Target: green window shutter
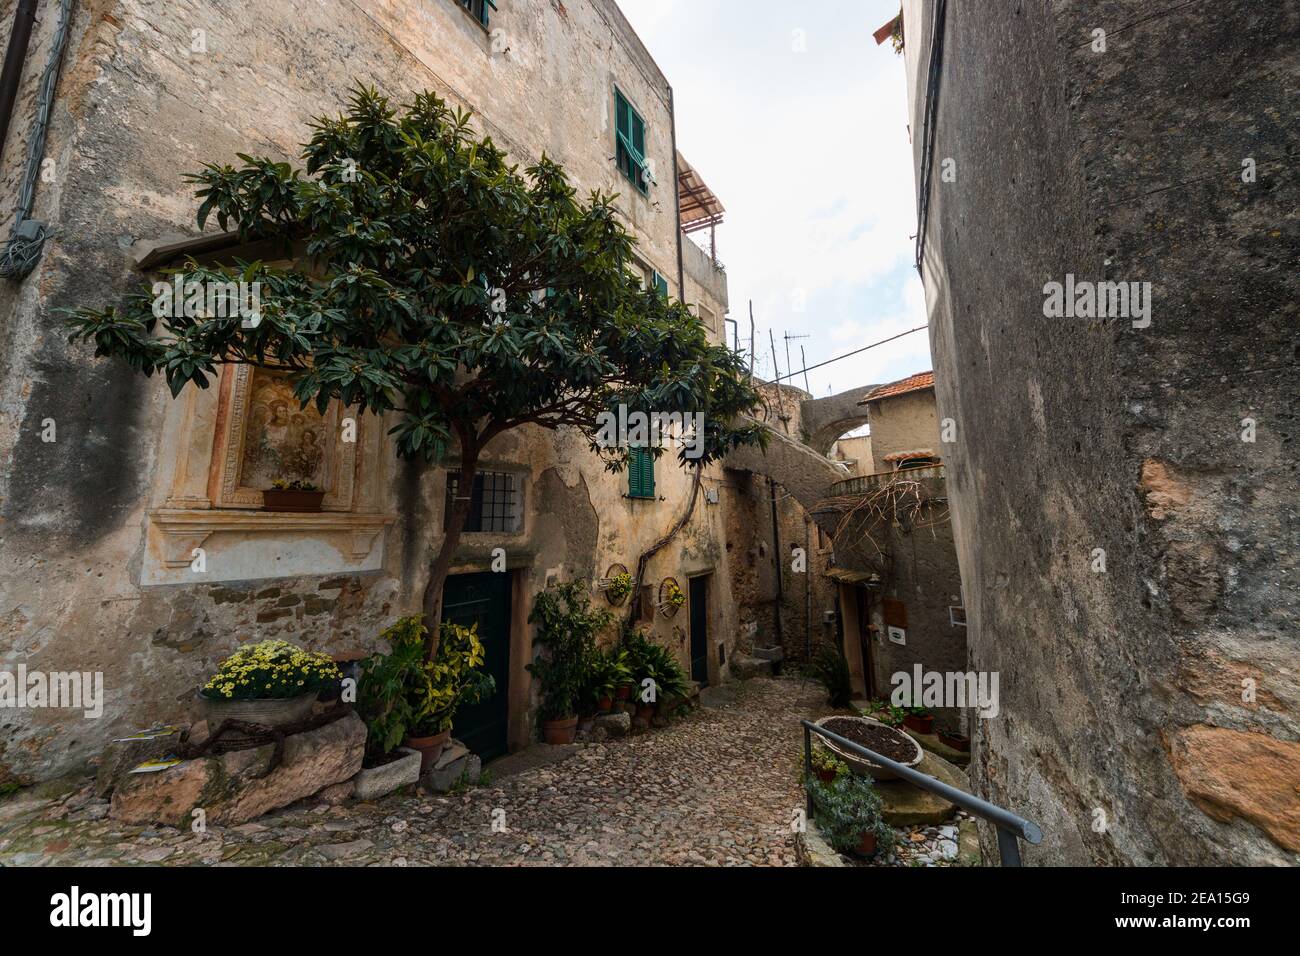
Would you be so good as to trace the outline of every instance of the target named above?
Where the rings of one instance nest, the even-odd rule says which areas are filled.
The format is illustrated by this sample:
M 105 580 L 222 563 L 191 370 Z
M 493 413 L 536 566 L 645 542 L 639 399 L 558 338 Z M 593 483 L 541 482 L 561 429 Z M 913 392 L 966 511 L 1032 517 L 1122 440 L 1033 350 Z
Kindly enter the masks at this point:
M 621 172 L 643 193 L 648 193 L 648 186 L 643 175 L 646 165 L 645 156 L 645 127 L 644 120 L 632 107 L 620 91 L 616 87 L 616 162 Z
M 655 476 L 654 471 L 655 459 L 648 449 L 637 447 L 630 449 L 628 465 L 629 477 L 629 498 L 655 498 Z
M 644 159 L 645 153 L 645 129 L 644 122 L 641 117 L 633 112 L 631 118 L 631 143 L 634 151 L 639 159 Z
M 654 287 L 659 294 L 665 298 L 669 296 L 669 289 L 667 279 L 655 270 L 653 273 L 653 281 Z
M 621 93 L 616 90 L 616 132 L 618 136 L 624 139 L 630 138 L 631 131 L 630 112 L 630 106 Z

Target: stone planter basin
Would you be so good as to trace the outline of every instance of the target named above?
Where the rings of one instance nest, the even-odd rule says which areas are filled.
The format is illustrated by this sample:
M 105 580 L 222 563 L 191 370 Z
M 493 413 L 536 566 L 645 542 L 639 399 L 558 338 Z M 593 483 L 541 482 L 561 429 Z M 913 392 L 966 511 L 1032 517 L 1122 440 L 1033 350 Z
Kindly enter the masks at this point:
M 418 751 L 404 747 L 398 749 L 401 758 L 375 768 L 362 768 L 353 779 L 354 786 L 353 797 L 358 800 L 367 801 L 377 799 L 404 786 L 417 783 L 420 778 L 422 754 Z
M 824 747 L 846 763 L 855 774 L 867 775 L 879 780 L 892 780 L 898 778 L 898 773 L 860 757 L 823 738 L 813 735 L 814 744 Z M 871 718 L 833 715 L 813 722 L 820 727 L 829 721 L 855 721 L 881 728 L 889 732 L 909 748 L 910 757 L 895 761 L 907 767 L 914 768 L 920 764 L 924 756 L 924 752 L 919 744 L 905 733 Z M 836 732 L 833 727 L 826 727 L 832 732 Z
M 274 727 L 295 723 L 310 716 L 317 697 L 317 693 L 310 693 L 291 698 L 252 700 L 224 700 L 205 697 L 201 694 L 196 694 L 196 711 L 200 719 L 206 720 L 210 732 L 214 732 L 224 719 L 232 719 Z

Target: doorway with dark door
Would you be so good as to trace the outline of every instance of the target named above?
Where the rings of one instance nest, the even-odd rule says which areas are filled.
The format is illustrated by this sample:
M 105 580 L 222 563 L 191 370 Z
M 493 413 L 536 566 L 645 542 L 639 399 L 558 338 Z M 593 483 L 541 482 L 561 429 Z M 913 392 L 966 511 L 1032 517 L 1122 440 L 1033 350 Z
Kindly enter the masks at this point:
M 495 678 L 494 694 L 479 703 L 463 707 L 454 717 L 453 736 L 485 761 L 506 753 L 508 748 L 509 684 L 510 671 L 511 573 L 489 572 L 448 576 L 444 590 L 442 620 L 468 627 L 477 624 L 479 638 L 485 650 L 484 668 Z
M 689 578 L 689 608 L 690 652 L 691 660 L 690 677 L 702 687 L 708 686 L 708 587 L 709 575 Z
M 855 586 L 853 590 L 855 595 L 862 664 L 866 694 L 869 699 L 876 699 L 874 657 L 875 653 L 872 642 L 872 633 L 870 629 L 871 595 L 865 587 Z

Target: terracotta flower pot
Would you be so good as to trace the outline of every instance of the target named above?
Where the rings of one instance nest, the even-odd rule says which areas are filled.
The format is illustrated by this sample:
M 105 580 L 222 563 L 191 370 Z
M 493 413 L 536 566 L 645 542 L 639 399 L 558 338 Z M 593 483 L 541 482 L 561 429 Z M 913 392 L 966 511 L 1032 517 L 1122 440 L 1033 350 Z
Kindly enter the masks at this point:
M 636 708 L 636 718 L 649 724 L 656 712 L 657 708 L 657 703 L 637 703 Z
M 324 491 L 313 491 L 278 489 L 265 489 L 263 493 L 263 510 L 272 512 L 313 513 L 321 512 Z
M 600 713 L 609 713 L 613 707 L 613 699 L 608 697 L 602 697 L 597 702 L 597 708 Z
M 574 716 L 563 720 L 543 721 L 541 726 L 545 742 L 551 745 L 560 745 L 571 744 L 575 741 L 577 732 L 578 718 Z
M 631 700 L 632 688 L 627 685 L 616 688 L 615 699 L 621 701 Z
M 858 856 L 868 858 L 874 855 L 876 851 L 877 839 L 875 832 L 867 832 L 862 835 L 859 843 L 853 852 Z
M 836 770 L 815 769 L 815 774 L 821 782 L 829 784 L 834 782 L 837 776 Z
M 904 719 L 905 726 L 922 734 L 931 734 L 933 729 L 934 719 L 933 715 L 922 716 L 909 714 Z
M 432 769 L 450 739 L 451 730 L 449 729 L 436 735 L 423 737 L 407 737 L 404 742 L 405 746 L 421 753 L 421 775 Z
M 971 742 L 970 738 L 964 735 L 946 732 L 941 730 L 938 734 L 939 739 L 944 745 L 961 752 L 970 752 Z

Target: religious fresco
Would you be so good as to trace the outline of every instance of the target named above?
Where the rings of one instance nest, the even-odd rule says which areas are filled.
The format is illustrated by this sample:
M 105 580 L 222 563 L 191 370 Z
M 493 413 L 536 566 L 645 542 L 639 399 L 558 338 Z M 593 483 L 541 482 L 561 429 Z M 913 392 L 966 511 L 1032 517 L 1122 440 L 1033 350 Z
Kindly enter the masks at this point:
M 329 424 L 313 405 L 301 410 L 286 377 L 255 369 L 250 387 L 239 476 L 239 486 L 261 490 L 269 489 L 277 479 L 309 482 L 321 489 L 327 486 L 327 464 L 324 439 L 330 432 Z

